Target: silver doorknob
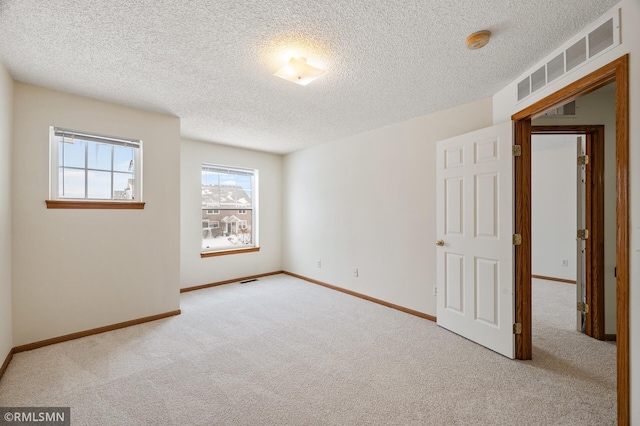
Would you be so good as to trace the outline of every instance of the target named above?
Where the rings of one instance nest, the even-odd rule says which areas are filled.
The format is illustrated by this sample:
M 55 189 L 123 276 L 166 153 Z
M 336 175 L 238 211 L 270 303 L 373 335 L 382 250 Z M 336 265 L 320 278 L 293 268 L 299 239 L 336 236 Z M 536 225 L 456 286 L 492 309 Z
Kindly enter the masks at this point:
M 437 246 L 444 246 L 445 244 L 446 243 L 442 240 L 437 240 L 436 243 Z

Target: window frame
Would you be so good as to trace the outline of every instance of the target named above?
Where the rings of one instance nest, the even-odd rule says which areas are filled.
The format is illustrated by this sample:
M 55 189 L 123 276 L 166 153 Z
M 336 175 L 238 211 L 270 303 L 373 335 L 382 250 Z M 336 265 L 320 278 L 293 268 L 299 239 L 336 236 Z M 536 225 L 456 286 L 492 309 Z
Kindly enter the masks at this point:
M 226 210 L 236 212 L 243 210 L 245 215 L 250 209 L 251 213 L 251 224 L 246 220 L 239 220 L 236 225 L 236 229 L 240 229 L 238 223 L 243 222 L 246 229 L 251 228 L 252 244 L 239 247 L 209 248 L 210 249 L 203 248 L 202 242 L 205 236 L 203 235 L 200 240 L 200 248 L 201 258 L 243 253 L 260 251 L 259 240 L 259 169 L 246 168 L 202 162 L 200 167 L 201 173 L 200 186 L 202 189 L 203 183 L 202 175 L 207 168 L 211 171 L 226 172 L 242 174 L 251 176 L 251 205 L 247 207 L 243 206 L 238 206 L 223 208 L 220 206 L 203 206 L 201 195 L 201 218 L 202 212 L 212 210 L 219 214 Z M 220 221 L 216 221 L 219 227 L 213 229 L 226 229 Z
M 49 197 L 46 201 L 47 208 L 92 209 L 143 209 L 145 204 L 142 200 L 143 190 L 142 178 L 143 174 L 143 145 L 142 140 L 129 139 L 82 131 L 77 131 L 58 127 L 50 126 L 49 131 Z M 85 198 L 59 197 L 60 183 L 59 175 L 61 166 L 60 161 L 60 155 L 61 133 L 63 138 L 67 136 L 75 137 L 86 142 L 94 142 L 114 146 L 124 146 L 133 148 L 134 159 L 133 186 L 133 199 L 113 199 L 113 179 L 115 175 L 124 172 L 116 171 L 112 160 L 110 169 L 96 169 L 90 168 L 86 156 L 84 167 L 66 167 L 70 169 L 84 170 L 85 176 Z M 110 190 L 111 198 L 88 198 L 88 172 L 95 171 L 110 173 L 112 182 Z

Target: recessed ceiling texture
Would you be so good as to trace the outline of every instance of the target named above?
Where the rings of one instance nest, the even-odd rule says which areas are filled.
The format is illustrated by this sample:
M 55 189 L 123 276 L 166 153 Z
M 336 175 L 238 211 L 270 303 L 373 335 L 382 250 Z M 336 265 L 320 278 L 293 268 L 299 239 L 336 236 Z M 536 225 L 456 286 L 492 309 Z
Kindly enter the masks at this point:
M 495 0 L 491 1 L 425 0 L 310 1 L 306 0 L 66 0 L 5 0 L 0 3 L 0 60 L 18 81 L 180 117 L 182 136 L 188 138 L 283 154 L 483 98 L 496 93 L 616 4 L 617 0 Z M 308 63 L 327 71 L 306 87 L 294 84 L 273 75 L 291 57 L 307 58 Z M 490 30 L 491 42 L 479 51 L 466 49 L 466 36 L 478 30 Z

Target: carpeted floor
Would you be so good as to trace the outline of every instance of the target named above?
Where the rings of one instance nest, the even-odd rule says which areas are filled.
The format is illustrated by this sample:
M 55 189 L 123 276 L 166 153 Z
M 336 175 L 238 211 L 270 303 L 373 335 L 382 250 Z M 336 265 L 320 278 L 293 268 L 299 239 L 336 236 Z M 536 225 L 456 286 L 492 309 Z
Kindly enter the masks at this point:
M 183 294 L 180 316 L 79 339 L 15 355 L 0 384 L 0 406 L 70 406 L 73 425 L 354 425 L 359 424 L 414 425 L 603 425 L 616 423 L 615 344 L 593 340 L 574 331 L 575 285 L 534 280 L 534 361 L 512 361 L 441 328 L 432 322 L 283 275 L 276 275 L 249 284 L 231 284 Z

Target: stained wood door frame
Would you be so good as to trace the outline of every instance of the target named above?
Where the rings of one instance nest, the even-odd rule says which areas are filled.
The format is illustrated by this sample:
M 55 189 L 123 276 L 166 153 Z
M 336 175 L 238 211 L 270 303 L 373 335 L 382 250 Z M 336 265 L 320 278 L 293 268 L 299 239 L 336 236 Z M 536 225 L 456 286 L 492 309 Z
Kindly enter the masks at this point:
M 585 288 L 586 296 L 586 302 L 589 308 L 585 316 L 585 334 L 602 341 L 605 337 L 604 324 L 605 305 L 604 300 L 604 158 L 604 125 L 574 125 L 570 126 L 550 125 L 548 126 L 532 126 L 532 134 L 541 135 L 572 135 L 585 135 L 586 141 L 586 154 L 589 158 L 586 170 L 586 194 L 585 207 L 586 227 L 589 231 L 589 235 L 586 241 L 586 284 Z
M 617 341 L 617 399 L 618 425 L 630 425 L 630 381 L 629 334 L 629 189 L 629 117 L 628 66 L 628 53 L 513 115 L 514 127 L 514 143 L 521 146 L 522 155 L 515 160 L 515 232 L 522 235 L 522 244 L 515 248 L 516 285 L 515 289 L 516 311 L 516 321 L 522 323 L 522 333 L 516 336 L 516 359 L 532 359 L 531 289 L 531 137 L 533 116 L 564 104 L 613 82 L 616 84 L 616 257 L 617 277 L 616 281 L 617 301 L 617 323 L 616 327 Z

